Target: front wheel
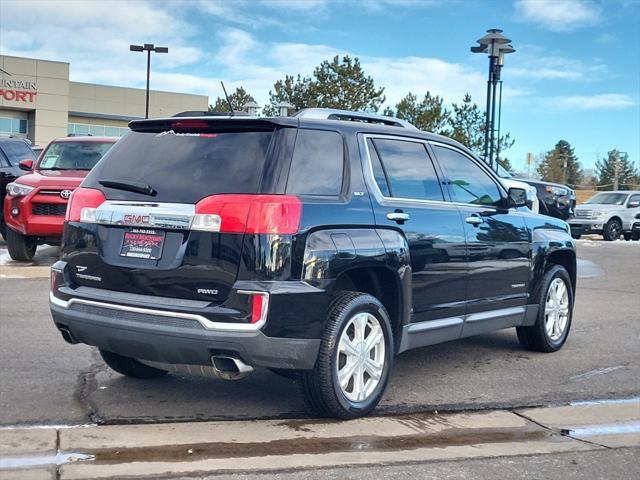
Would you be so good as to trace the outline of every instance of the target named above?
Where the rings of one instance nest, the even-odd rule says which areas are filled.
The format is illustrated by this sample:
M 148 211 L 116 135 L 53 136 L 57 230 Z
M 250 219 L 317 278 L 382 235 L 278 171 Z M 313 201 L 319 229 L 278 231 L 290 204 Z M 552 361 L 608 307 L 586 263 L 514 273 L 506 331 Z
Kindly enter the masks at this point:
M 581 234 L 571 234 L 572 238 L 576 240 L 579 240 L 581 238 Z
M 535 325 L 516 328 L 518 338 L 523 348 L 530 350 L 542 352 L 553 352 L 558 350 L 565 344 L 571 326 L 573 306 L 573 292 L 569 275 L 565 268 L 559 265 L 553 265 L 544 275 L 538 297 L 539 310 Z
M 394 355 L 393 336 L 389 316 L 384 306 L 373 296 L 357 292 L 340 292 L 334 298 L 328 310 L 328 316 L 317 360 L 313 370 L 301 371 L 301 383 L 306 403 L 316 414 L 342 419 L 351 419 L 367 415 L 377 406 L 385 390 L 393 363 Z
M 619 220 L 613 219 L 606 224 L 603 230 L 603 236 L 606 241 L 613 241 L 618 240 L 622 232 L 622 226 Z
M 37 244 L 36 238 L 22 235 L 14 231 L 10 228 L 6 228 L 6 238 L 9 255 L 14 261 L 31 261 L 35 255 Z

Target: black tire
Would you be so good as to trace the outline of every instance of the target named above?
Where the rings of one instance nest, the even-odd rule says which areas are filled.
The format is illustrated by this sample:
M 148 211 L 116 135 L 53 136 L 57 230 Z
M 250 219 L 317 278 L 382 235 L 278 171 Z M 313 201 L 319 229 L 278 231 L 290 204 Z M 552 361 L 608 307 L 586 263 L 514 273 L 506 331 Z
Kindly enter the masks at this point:
M 342 291 L 335 295 L 328 309 L 327 319 L 316 364 L 313 369 L 300 372 L 300 382 L 307 407 L 315 414 L 341 419 L 351 419 L 365 416 L 375 408 L 382 397 L 392 370 L 395 350 L 390 319 L 385 307 L 374 297 L 364 293 Z M 381 328 L 384 340 L 384 362 L 378 383 L 366 400 L 356 402 L 348 399 L 337 381 L 338 369 L 338 361 L 336 353 L 341 335 L 353 317 L 359 313 L 368 313 L 375 317 Z
M 104 350 L 100 350 L 100 353 L 103 359 L 108 366 L 115 371 L 123 375 L 140 379 L 149 379 L 161 377 L 167 374 L 167 371 L 145 365 L 135 359 Z
M 270 368 L 269 370 L 275 374 L 281 377 L 293 380 L 295 380 L 299 378 L 299 370 L 288 369 Z
M 613 241 L 618 240 L 622 232 L 622 226 L 619 220 L 613 219 L 606 224 L 603 230 L 603 236 L 606 241 Z
M 640 240 L 640 231 L 634 231 L 632 234 L 632 240 L 636 240 L 634 241 Z
M 623 237 L 625 241 L 631 241 L 632 239 L 632 234 L 629 232 L 625 232 L 627 233 L 623 233 Z
M 6 241 L 6 232 L 7 228 L 6 223 L 5 223 L 3 218 L 0 218 L 0 235 L 2 238 L 2 239 Z
M 581 238 L 581 234 L 571 234 L 572 238 L 576 240 L 579 240 Z
M 9 254 L 12 259 L 16 261 L 31 261 L 35 254 L 37 246 L 37 241 L 34 237 L 25 236 L 13 231 L 11 228 L 6 228 L 6 238 Z
M 563 346 L 567 339 L 571 327 L 574 299 L 574 294 L 570 277 L 565 268 L 559 265 L 552 265 L 545 273 L 541 283 L 540 289 L 536 295 L 536 299 L 539 306 L 537 319 L 535 324 L 531 326 L 520 327 L 516 327 L 518 339 L 522 347 L 529 350 L 548 353 L 557 351 Z M 546 316 L 545 311 L 547 296 L 552 282 L 558 278 L 563 280 L 567 289 L 569 305 L 568 317 L 566 325 L 561 337 L 554 341 L 547 333 L 545 324 Z

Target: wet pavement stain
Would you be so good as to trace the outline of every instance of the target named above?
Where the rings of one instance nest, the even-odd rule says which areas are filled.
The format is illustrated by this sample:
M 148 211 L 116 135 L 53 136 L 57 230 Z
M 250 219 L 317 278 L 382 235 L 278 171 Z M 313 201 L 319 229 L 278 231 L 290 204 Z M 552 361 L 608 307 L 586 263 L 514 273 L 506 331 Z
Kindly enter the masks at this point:
M 552 438 L 551 433 L 527 427 L 520 428 L 450 429 L 439 432 L 431 432 L 419 434 L 388 437 L 378 436 L 359 436 L 303 439 L 296 438 L 259 442 L 238 443 L 222 442 L 116 449 L 99 449 L 82 452 L 92 456 L 95 463 L 102 464 L 137 462 L 186 462 L 206 459 L 227 458 L 237 458 L 307 454 L 325 454 L 341 452 L 364 452 L 413 450 L 421 448 L 436 448 L 493 443 L 522 442 L 542 440 Z

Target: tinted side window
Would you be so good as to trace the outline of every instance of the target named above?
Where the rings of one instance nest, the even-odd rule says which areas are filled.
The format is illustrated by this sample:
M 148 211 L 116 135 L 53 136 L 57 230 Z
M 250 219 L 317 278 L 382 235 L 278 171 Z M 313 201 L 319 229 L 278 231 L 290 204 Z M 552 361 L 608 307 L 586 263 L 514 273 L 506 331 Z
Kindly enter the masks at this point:
M 484 205 L 495 205 L 501 198 L 500 191 L 493 179 L 479 166 L 469 158 L 462 154 L 450 149 L 442 147 L 434 146 L 435 153 L 448 181 L 453 201 L 461 203 Z
M 424 144 L 415 142 L 377 138 L 373 142 L 376 152 L 380 159 L 384 175 L 380 178 L 380 173 L 376 173 L 375 161 L 373 157 L 375 179 L 381 186 L 382 178 L 387 177 L 389 195 L 396 198 L 403 198 L 440 201 L 444 200 L 439 180 L 432 162 L 428 155 Z
M 342 137 L 336 132 L 304 129 L 300 129 L 298 132 L 286 189 L 288 194 L 325 195 L 338 195 L 342 189 L 344 162 L 344 150 Z
M 4 153 L 0 149 L 0 167 L 10 167 L 11 165 L 7 159 L 6 158 Z
M 636 202 L 640 201 L 640 194 L 633 194 L 635 195 L 631 195 L 629 199 L 628 204 L 632 202 Z
M 31 149 L 27 144 L 21 141 L 10 141 L 3 144 L 3 148 L 9 160 L 12 165 L 17 166 L 21 160 L 30 159 L 35 160 L 36 156 Z
M 388 185 L 388 181 L 375 147 L 372 140 L 368 139 L 367 141 L 370 158 L 371 158 L 372 168 L 375 180 L 382 194 L 386 197 L 391 197 L 391 193 Z

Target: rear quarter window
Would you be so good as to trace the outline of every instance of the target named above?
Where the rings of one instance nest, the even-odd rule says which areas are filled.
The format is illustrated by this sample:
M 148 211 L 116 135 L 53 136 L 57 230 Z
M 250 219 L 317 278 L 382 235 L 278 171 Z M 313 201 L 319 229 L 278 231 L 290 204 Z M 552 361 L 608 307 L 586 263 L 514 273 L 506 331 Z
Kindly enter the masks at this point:
M 341 194 L 344 170 L 344 148 L 342 136 L 338 132 L 306 129 L 300 129 L 298 132 L 289 174 L 286 191 L 289 194 L 327 196 L 335 196 Z

